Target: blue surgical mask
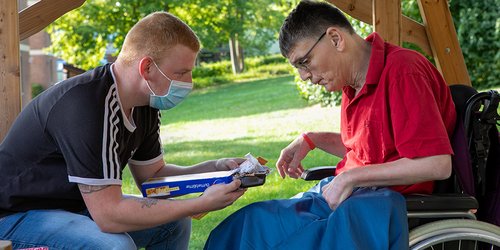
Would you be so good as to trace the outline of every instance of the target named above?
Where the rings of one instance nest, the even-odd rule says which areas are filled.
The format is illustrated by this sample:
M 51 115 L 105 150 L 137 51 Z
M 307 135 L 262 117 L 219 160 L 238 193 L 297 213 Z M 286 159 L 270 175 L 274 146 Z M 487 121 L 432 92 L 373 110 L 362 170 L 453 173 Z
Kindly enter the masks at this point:
M 166 74 L 165 75 L 153 60 L 154 64 L 162 75 L 170 81 L 170 86 L 168 91 L 166 95 L 160 96 L 155 94 L 151 88 L 148 81 L 146 81 L 148 87 L 151 92 L 150 99 L 150 106 L 154 108 L 162 110 L 166 110 L 170 109 L 174 107 L 186 98 L 186 97 L 191 91 L 193 87 L 193 83 L 179 81 L 170 79 Z

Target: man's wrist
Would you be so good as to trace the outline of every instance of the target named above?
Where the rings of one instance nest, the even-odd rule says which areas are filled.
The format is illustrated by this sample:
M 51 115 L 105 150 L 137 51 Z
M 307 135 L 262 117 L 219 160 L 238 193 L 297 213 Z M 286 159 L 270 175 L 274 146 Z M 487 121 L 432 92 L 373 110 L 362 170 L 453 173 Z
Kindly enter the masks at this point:
M 302 136 L 304 140 L 308 145 L 310 149 L 310 150 L 314 150 L 316 147 L 316 145 L 315 144 L 307 134 L 308 133 L 302 133 Z
M 214 160 L 214 167 L 215 171 L 219 171 L 219 168 L 218 167 L 220 159 L 216 159 L 218 160 Z

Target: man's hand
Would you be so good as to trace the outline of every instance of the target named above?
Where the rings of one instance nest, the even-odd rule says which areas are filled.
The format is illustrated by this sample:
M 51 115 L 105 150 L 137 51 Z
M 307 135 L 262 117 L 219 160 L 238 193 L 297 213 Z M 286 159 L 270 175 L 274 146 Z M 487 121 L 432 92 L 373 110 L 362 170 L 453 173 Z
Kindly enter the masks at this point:
M 334 210 L 346 199 L 352 194 L 353 190 L 353 186 L 349 181 L 345 174 L 341 174 L 332 179 L 333 180 L 322 188 L 322 194 L 332 210 Z
M 241 184 L 241 180 L 237 179 L 228 184 L 216 184 L 211 186 L 207 188 L 200 198 L 206 200 L 202 203 L 205 204 L 208 211 L 218 210 L 226 207 L 230 205 L 245 193 L 246 189 L 239 188 Z
M 280 156 L 276 164 L 276 167 L 281 177 L 283 178 L 287 175 L 294 179 L 299 178 L 304 170 L 300 160 L 304 159 L 310 150 L 309 146 L 304 140 L 302 136 L 299 136 L 285 148 L 281 152 Z
M 216 160 L 214 168 L 215 168 L 215 171 L 224 171 L 231 170 L 237 168 L 240 164 L 244 162 L 246 160 L 243 158 L 223 158 Z

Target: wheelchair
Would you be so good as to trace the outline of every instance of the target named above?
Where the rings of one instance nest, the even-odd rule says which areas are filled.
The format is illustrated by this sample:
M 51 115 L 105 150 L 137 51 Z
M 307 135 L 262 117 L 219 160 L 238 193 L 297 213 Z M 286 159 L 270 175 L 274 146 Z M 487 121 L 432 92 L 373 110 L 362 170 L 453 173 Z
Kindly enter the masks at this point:
M 466 101 L 477 92 L 471 87 L 459 85 L 450 87 L 457 112 L 457 126 L 451 141 L 455 154 L 453 158 L 454 171 L 449 179 L 435 182 L 434 193 L 430 195 L 420 194 L 405 195 L 409 229 L 409 249 L 416 250 L 430 249 L 434 250 L 491 249 L 500 250 L 500 227 L 478 220 L 475 214 L 478 208 L 478 202 L 475 197 L 467 194 L 461 189 L 455 171 L 455 165 L 460 164 L 460 161 L 467 161 L 471 159 L 470 152 L 467 147 L 457 147 L 453 144 L 464 143 L 456 139 L 457 135 L 466 133 L 460 122 L 464 121 L 463 115 L 466 109 Z M 336 167 L 328 166 L 310 168 L 304 171 L 301 178 L 305 180 L 320 180 L 333 174 Z M 467 159 L 460 159 L 465 155 Z

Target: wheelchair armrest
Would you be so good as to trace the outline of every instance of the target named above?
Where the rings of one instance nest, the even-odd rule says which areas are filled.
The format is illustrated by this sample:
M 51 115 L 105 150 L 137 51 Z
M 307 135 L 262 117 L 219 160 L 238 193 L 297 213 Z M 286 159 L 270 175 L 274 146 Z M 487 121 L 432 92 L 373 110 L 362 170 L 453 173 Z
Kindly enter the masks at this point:
M 454 194 L 434 194 L 430 195 L 420 194 L 405 195 L 408 212 L 409 211 L 440 211 L 459 210 L 466 211 L 478 208 L 478 203 L 476 199 L 472 196 L 466 194 L 456 193 Z
M 321 167 L 316 167 L 308 169 L 307 169 L 302 173 L 301 178 L 308 181 L 311 180 L 320 180 L 326 177 L 333 176 L 335 172 L 336 167 L 334 166 L 319 166 Z

